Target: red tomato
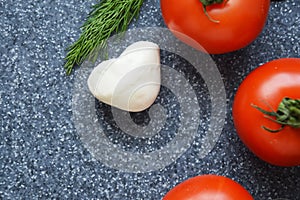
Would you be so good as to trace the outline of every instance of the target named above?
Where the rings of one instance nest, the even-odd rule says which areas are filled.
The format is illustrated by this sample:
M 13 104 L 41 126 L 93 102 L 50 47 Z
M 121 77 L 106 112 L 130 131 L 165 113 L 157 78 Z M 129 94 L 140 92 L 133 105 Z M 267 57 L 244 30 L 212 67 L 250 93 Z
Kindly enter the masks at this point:
M 283 98 L 288 97 L 300 101 L 300 58 L 282 58 L 267 63 L 259 67 L 250 73 L 241 84 L 236 94 L 233 105 L 233 118 L 237 133 L 246 146 L 255 154 L 263 160 L 275 165 L 284 166 L 293 166 L 300 165 L 300 128 L 298 128 L 287 125 L 283 127 L 278 123 L 274 122 L 275 116 L 270 118 L 274 120 L 268 119 L 265 114 L 253 107 L 255 105 L 266 111 L 276 111 Z M 300 126 L 300 109 L 298 104 L 298 114 L 295 121 Z M 271 132 L 265 129 L 278 130 L 277 132 Z
M 183 182 L 176 186 L 166 194 L 163 200 L 253 200 L 253 198 L 246 189 L 244 189 L 241 185 L 234 181 L 228 178 L 223 176 L 213 175 L 200 175 L 202 176 L 197 176 L 189 179 Z
M 263 29 L 266 21 L 270 5 L 270 0 L 224 0 L 223 3 L 206 6 L 207 14 L 205 14 L 203 4 L 198 0 L 160 0 L 162 14 L 167 27 L 172 31 L 174 35 L 184 42 L 197 49 L 206 51 L 211 54 L 219 54 L 234 51 L 242 48 L 246 46 L 256 39 Z M 218 20 L 218 23 L 211 20 Z

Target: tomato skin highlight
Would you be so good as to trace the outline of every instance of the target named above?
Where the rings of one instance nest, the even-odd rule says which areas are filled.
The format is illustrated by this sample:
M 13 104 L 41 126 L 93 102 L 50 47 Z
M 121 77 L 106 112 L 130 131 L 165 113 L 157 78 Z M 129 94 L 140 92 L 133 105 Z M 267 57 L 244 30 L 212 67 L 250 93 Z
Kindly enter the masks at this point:
M 250 105 L 254 104 L 265 110 L 271 111 L 271 108 L 276 111 L 279 104 L 284 97 L 289 97 L 295 99 L 300 99 L 300 58 L 283 58 L 268 62 L 252 71 L 243 81 L 239 87 L 235 96 L 233 104 L 233 119 L 237 134 L 247 147 L 256 155 L 261 159 L 271 164 L 281 166 L 296 166 L 300 165 L 300 128 L 293 128 L 289 126 L 285 126 L 282 130 L 276 133 L 272 133 L 262 128 L 264 126 L 274 130 L 279 129 L 280 125 L 265 117 L 265 115 Z
M 162 0 L 160 1 L 163 18 L 167 26 L 175 36 L 187 44 L 199 50 L 205 51 L 211 54 L 219 54 L 231 52 L 242 48 L 248 45 L 257 38 L 264 28 L 267 18 L 270 5 L 270 0 L 224 0 L 224 3 L 207 6 L 207 13 L 212 19 L 220 21 L 216 23 L 212 21 L 205 15 L 202 3 L 198 0 Z
M 236 182 L 226 177 L 217 175 L 201 175 L 189 179 L 179 184 L 172 189 L 164 196 L 163 200 L 221 200 L 254 200 L 250 193 L 239 184 Z

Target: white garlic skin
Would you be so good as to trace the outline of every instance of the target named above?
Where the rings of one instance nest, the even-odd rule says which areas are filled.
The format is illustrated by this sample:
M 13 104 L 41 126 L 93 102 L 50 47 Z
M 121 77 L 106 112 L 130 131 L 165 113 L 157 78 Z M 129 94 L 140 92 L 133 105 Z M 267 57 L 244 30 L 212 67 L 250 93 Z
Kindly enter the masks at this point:
M 116 58 L 102 62 L 97 66 L 94 69 L 91 73 L 88 79 L 88 87 L 92 94 L 100 101 L 123 110 L 131 112 L 140 112 L 150 107 L 154 102 L 159 92 L 161 81 L 160 50 L 158 45 L 154 43 L 146 41 L 139 41 L 127 47 L 123 53 L 117 58 Z

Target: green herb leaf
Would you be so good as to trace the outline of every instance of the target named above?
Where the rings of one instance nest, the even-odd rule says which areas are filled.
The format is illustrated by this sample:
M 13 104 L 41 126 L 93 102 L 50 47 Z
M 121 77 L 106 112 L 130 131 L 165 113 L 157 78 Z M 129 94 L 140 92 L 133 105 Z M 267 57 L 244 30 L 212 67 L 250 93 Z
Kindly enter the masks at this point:
M 90 58 L 96 58 L 100 50 L 105 48 L 107 40 L 112 34 L 126 31 L 129 24 L 135 17 L 137 17 L 141 6 L 144 0 L 102 0 L 94 6 L 88 17 L 86 21 L 81 28 L 82 32 L 78 40 L 67 48 L 66 62 L 64 67 L 68 76 L 72 71 L 75 65 L 80 65 L 85 59 Z

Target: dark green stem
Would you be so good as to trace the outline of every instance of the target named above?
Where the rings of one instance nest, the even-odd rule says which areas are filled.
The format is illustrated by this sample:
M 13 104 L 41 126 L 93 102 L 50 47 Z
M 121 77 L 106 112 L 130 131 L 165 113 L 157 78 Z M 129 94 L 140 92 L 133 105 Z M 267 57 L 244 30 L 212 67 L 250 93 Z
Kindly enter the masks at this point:
M 224 2 L 224 0 L 200 0 L 201 4 L 202 3 L 205 15 L 207 16 L 209 20 L 215 23 L 219 23 L 219 21 L 211 18 L 208 14 L 207 12 L 207 8 L 206 10 L 207 6 L 209 6 L 215 4 L 220 4 Z
M 285 126 L 289 126 L 293 128 L 300 128 L 300 99 L 293 99 L 287 97 L 283 98 L 279 105 L 277 109 L 277 111 L 267 111 L 255 105 L 251 105 L 255 108 L 267 116 L 264 116 L 276 123 L 280 124 L 281 126 L 279 129 L 273 130 L 263 126 L 264 129 L 270 132 L 274 132 L 275 133 L 281 131 Z M 271 117 L 276 117 L 274 118 Z

